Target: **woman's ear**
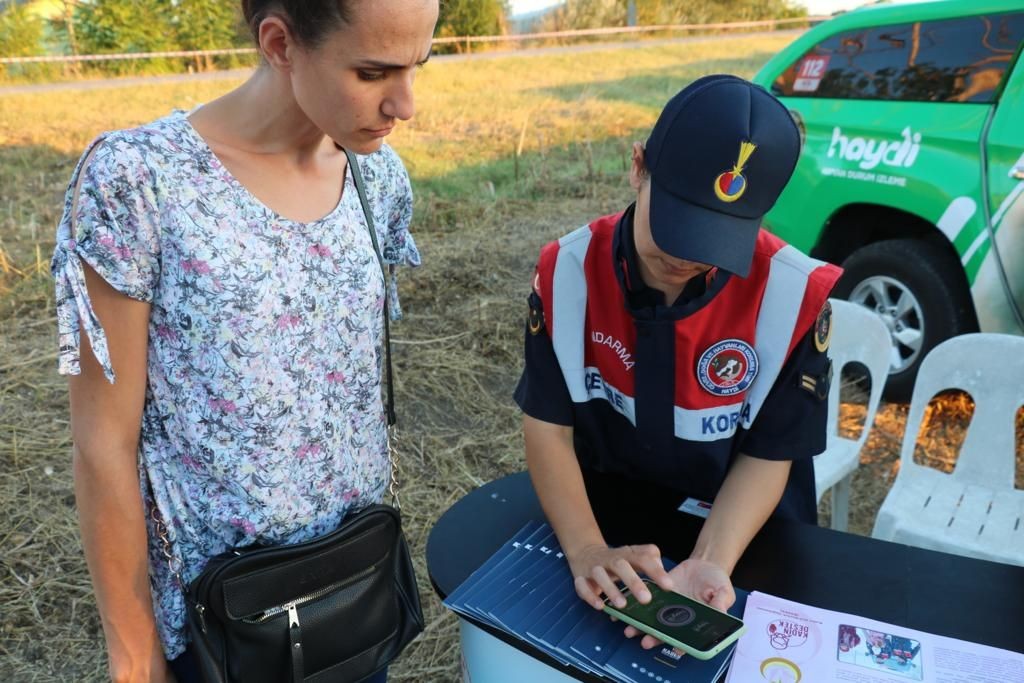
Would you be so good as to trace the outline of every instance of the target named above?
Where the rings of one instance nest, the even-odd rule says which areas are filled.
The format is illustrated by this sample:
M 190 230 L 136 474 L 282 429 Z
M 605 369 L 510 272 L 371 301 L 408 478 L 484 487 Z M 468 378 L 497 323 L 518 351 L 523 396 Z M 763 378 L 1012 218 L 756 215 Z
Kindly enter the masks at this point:
M 261 21 L 258 31 L 258 42 L 259 48 L 266 62 L 273 68 L 281 70 L 290 70 L 293 58 L 293 51 L 296 45 L 287 24 L 280 16 L 270 15 Z
M 648 175 L 645 162 L 645 151 L 641 142 L 634 142 L 632 149 L 632 161 L 630 169 L 630 185 L 635 191 L 639 191 L 643 184 L 648 179 Z

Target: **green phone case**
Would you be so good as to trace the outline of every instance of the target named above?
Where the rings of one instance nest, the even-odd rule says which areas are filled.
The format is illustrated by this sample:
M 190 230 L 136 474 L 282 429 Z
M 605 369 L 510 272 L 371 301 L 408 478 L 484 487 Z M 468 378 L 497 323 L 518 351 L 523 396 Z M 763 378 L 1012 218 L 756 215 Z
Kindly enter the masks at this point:
M 710 611 L 727 617 L 731 622 L 740 622 L 740 627 L 726 635 L 709 649 L 701 650 L 681 641 L 653 624 L 642 621 L 638 618 L 611 605 L 606 602 L 603 609 L 607 613 L 635 627 L 643 633 L 651 635 L 665 643 L 701 660 L 711 659 L 739 638 L 746 630 L 746 626 L 737 618 L 685 596 L 680 595 L 683 603 L 694 603 Z M 652 601 L 649 605 L 660 597 L 663 601 L 667 593 L 648 580 L 647 583 L 652 595 Z M 623 591 L 627 601 L 633 600 L 633 596 L 627 591 Z

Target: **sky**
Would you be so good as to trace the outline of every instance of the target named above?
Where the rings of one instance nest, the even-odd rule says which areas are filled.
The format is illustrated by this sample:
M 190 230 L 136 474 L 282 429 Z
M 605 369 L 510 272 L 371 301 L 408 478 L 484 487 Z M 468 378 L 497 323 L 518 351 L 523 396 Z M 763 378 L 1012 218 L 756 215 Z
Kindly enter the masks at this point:
M 828 15 L 839 10 L 847 10 L 863 4 L 865 0 L 794 0 L 794 2 L 806 6 L 811 15 Z M 561 3 L 557 0 L 509 0 L 509 5 L 512 11 L 512 16 L 519 14 L 533 11 Z

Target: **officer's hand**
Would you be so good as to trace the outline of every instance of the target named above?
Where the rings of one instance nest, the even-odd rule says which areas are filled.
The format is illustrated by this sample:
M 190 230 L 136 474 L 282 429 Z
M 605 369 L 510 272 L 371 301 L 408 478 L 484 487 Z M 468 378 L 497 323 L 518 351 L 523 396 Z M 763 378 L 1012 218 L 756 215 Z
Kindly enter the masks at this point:
M 728 574 L 719 566 L 711 562 L 695 558 L 690 558 L 672 569 L 668 574 L 678 592 L 703 602 L 721 611 L 726 611 L 735 601 L 735 594 Z M 646 634 L 640 644 L 646 650 L 662 645 L 661 641 Z M 625 630 L 625 635 L 632 638 L 641 632 L 629 625 Z
M 602 595 L 607 597 L 614 606 L 623 607 L 627 602 L 615 584 L 617 580 L 625 584 L 641 603 L 649 603 L 651 596 L 638 572 L 642 572 L 665 590 L 674 590 L 674 584 L 663 567 L 659 549 L 653 545 L 626 546 L 613 548 L 602 545 L 590 545 L 567 557 L 574 579 L 576 591 L 579 597 L 596 609 L 602 609 L 604 604 Z

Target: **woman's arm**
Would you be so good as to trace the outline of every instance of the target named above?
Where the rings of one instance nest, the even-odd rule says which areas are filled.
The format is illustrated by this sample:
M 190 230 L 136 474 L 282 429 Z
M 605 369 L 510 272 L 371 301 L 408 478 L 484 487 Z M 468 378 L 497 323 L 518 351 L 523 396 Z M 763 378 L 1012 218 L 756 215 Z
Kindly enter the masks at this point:
M 615 584 L 615 578 L 623 580 L 643 603 L 649 601 L 649 594 L 635 570 L 643 571 L 665 589 L 671 589 L 671 582 L 661 563 L 659 550 L 653 545 L 631 546 L 608 548 L 591 509 L 573 443 L 573 428 L 545 422 L 524 414 L 524 430 L 527 464 L 534 487 L 546 516 L 555 531 L 572 571 L 578 595 L 598 610 L 603 606 L 602 593 L 622 607 L 625 601 Z
M 751 541 L 777 507 L 785 489 L 792 463 L 788 460 L 766 460 L 739 454 L 729 471 L 715 500 L 708 518 L 700 533 L 691 557 L 708 561 L 722 568 L 727 574 L 731 574 L 736 564 Z M 729 600 L 730 606 L 734 597 Z
M 87 335 L 82 333 L 81 374 L 70 378 L 69 386 L 74 454 L 74 482 L 82 540 L 106 640 L 112 680 L 162 682 L 172 680 L 156 630 L 148 572 L 146 531 L 137 470 L 138 445 L 147 377 L 147 337 L 150 306 L 117 292 L 89 267 L 84 265 L 87 289 L 95 312 L 107 335 L 110 357 L 118 376 L 115 384 L 108 383 L 88 343 Z
M 714 502 L 708 518 L 702 528 L 690 557 L 670 572 L 682 592 L 722 610 L 731 606 L 736 599 L 729 576 L 750 542 L 776 508 L 784 492 L 792 461 L 760 459 L 740 454 L 732 465 Z
M 524 414 L 523 420 L 526 460 L 532 482 L 546 516 L 559 538 L 563 551 L 570 560 L 587 546 L 606 545 L 591 509 L 574 449 L 572 427 L 545 422 Z
M 714 502 L 708 518 L 702 528 L 690 557 L 668 572 L 680 592 L 702 601 L 724 612 L 735 603 L 735 594 L 730 578 L 733 569 L 751 541 L 776 508 L 784 492 L 792 462 L 785 460 L 766 460 L 740 454 L 730 469 Z M 642 647 L 651 648 L 659 644 L 658 640 L 648 635 L 642 639 Z M 640 633 L 630 625 L 625 632 L 631 637 Z

